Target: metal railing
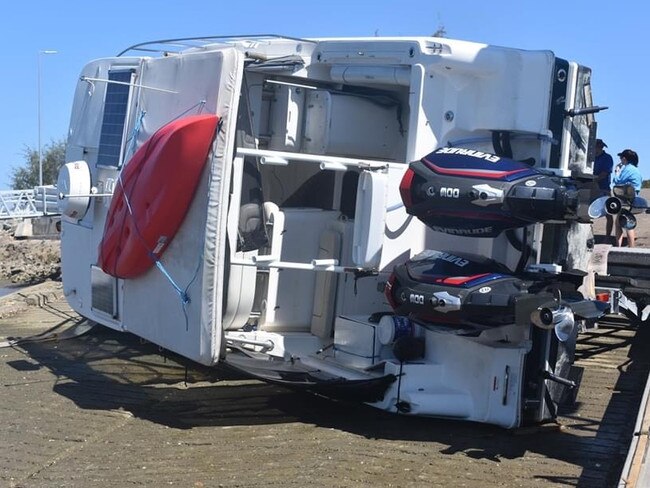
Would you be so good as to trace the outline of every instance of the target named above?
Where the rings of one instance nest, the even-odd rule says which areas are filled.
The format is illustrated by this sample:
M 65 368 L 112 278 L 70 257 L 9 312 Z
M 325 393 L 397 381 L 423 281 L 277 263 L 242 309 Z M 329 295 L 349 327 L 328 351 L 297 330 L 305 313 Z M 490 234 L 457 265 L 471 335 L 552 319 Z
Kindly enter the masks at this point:
M 20 218 L 29 218 L 50 215 L 56 215 L 60 214 L 58 207 L 58 191 L 54 185 L 34 187 L 33 189 L 0 191 L 0 220 Z
M 178 52 L 185 49 L 198 48 L 202 48 L 210 44 L 218 44 L 216 43 L 231 44 L 243 41 L 252 41 L 261 42 L 273 40 L 288 40 L 307 43 L 315 43 L 316 41 L 309 39 L 298 38 L 273 34 L 257 34 L 255 35 L 207 36 L 157 40 L 144 42 L 130 46 L 117 54 L 118 57 L 137 52 L 141 52 L 152 53 L 161 55 L 165 53 Z

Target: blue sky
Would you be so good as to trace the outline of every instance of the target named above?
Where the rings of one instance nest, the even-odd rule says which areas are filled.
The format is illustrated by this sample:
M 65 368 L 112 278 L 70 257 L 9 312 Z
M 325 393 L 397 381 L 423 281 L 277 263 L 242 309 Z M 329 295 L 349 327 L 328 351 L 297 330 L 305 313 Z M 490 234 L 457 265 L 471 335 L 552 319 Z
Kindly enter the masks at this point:
M 609 105 L 609 110 L 598 114 L 599 134 L 607 143 L 613 155 L 628 147 L 639 152 L 641 170 L 645 179 L 650 179 L 650 141 L 647 121 L 650 116 L 650 97 L 646 91 L 650 72 L 647 33 L 650 17 L 650 4 L 639 0 L 620 2 L 548 0 L 544 2 L 495 0 L 484 1 L 454 0 L 415 0 L 362 2 L 331 0 L 325 2 L 307 1 L 244 1 L 190 0 L 186 1 L 148 0 L 42 1 L 4 2 L 0 25 L 5 44 L 0 80 L 0 189 L 9 188 L 11 168 L 22 165 L 25 145 L 37 149 L 38 131 L 37 102 L 37 58 L 40 50 L 57 50 L 58 54 L 41 56 L 41 137 L 43 146 L 66 135 L 73 93 L 80 70 L 89 60 L 114 55 L 131 44 L 154 39 L 197 36 L 271 33 L 299 37 L 369 36 L 377 34 L 391 36 L 431 35 L 442 24 L 446 29 L 447 37 L 526 49 L 550 49 L 559 56 L 591 67 L 595 105 Z

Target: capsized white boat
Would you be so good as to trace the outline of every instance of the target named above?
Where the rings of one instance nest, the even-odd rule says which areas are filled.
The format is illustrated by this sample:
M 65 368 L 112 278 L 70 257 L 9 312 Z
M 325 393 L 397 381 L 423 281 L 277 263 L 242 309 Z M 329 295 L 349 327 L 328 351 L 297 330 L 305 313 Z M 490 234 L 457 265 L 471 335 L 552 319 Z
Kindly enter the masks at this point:
M 78 313 L 112 329 L 131 332 L 208 367 L 223 362 L 255 377 L 332 396 L 358 400 L 391 412 L 488 422 L 508 428 L 552 418 L 564 389 L 576 386 L 568 376 L 578 329 L 604 312 L 581 286 L 588 266 L 591 229 L 583 204 L 589 200 L 583 188 L 590 178 L 595 128 L 589 69 L 545 51 L 527 51 L 448 39 L 426 37 L 301 39 L 265 35 L 156 41 L 134 46 L 116 56 L 94 61 L 83 68 L 76 88 L 64 168 L 58 181 L 63 215 L 62 258 L 64 292 Z

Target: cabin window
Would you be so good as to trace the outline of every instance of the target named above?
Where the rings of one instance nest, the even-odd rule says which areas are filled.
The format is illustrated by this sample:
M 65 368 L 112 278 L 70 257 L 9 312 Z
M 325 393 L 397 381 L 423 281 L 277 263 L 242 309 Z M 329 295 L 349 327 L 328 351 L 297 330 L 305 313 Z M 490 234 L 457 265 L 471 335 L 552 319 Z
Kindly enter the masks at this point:
M 122 162 L 125 125 L 127 119 L 134 69 L 109 71 L 106 92 L 100 138 L 97 165 L 99 166 L 120 167 Z

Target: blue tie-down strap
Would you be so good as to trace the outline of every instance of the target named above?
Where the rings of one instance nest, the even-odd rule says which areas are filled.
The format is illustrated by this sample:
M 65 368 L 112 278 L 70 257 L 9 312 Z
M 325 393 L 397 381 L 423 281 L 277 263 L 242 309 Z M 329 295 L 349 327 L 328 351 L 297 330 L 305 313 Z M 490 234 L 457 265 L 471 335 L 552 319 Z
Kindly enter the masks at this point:
M 158 268 L 163 274 L 167 279 L 178 294 L 183 304 L 189 304 L 191 301 L 187 292 L 179 287 L 165 268 L 161 261 L 156 259 L 155 263 Z
M 189 318 L 187 312 L 187 306 L 192 302 L 187 291 L 196 279 L 199 271 L 202 260 L 202 254 L 199 258 L 196 269 L 191 280 L 183 290 L 175 281 L 159 259 L 152 253 L 150 253 L 150 257 L 154 262 L 156 266 L 170 283 L 179 296 L 182 306 L 184 317 L 185 319 L 186 331 L 189 330 Z

